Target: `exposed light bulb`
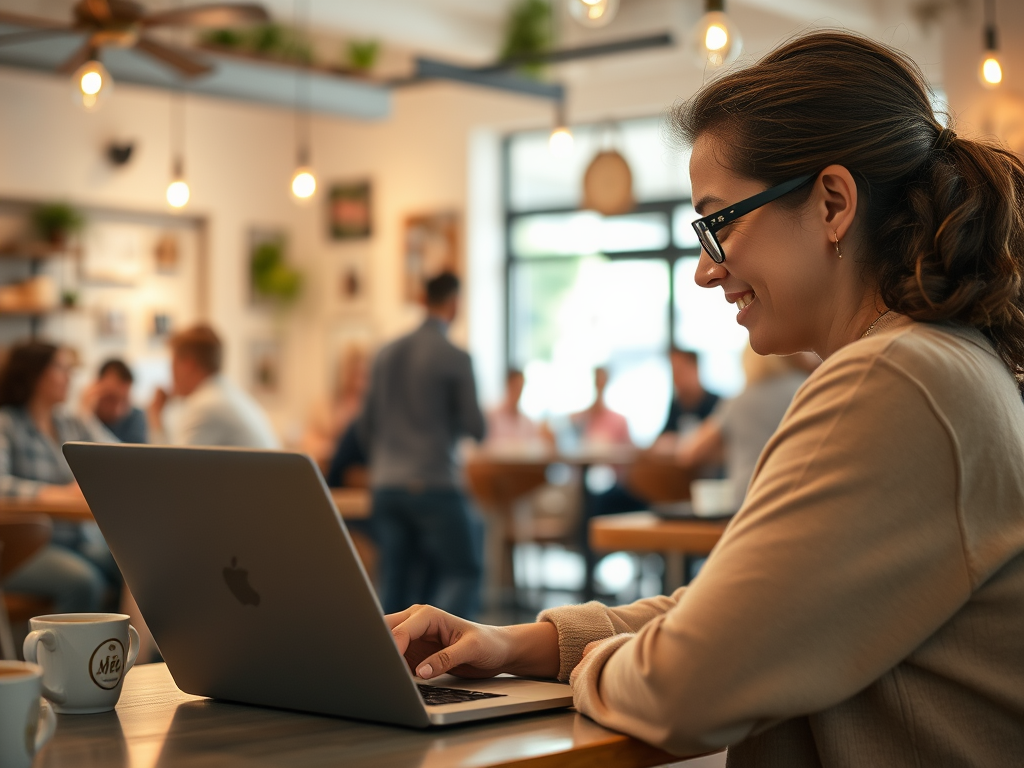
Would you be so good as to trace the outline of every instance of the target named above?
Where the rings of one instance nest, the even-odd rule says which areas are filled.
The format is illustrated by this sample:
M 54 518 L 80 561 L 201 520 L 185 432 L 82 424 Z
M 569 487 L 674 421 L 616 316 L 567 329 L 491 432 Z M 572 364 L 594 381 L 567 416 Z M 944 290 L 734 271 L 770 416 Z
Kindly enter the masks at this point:
M 742 41 L 738 29 L 727 14 L 723 11 L 711 10 L 699 19 L 691 35 L 690 46 L 695 63 L 703 69 L 717 69 L 731 63 L 737 59 L 742 49 Z
M 574 138 L 572 133 L 568 127 L 564 126 L 559 126 L 554 129 L 551 134 L 549 140 L 549 150 L 552 156 L 559 157 L 566 157 L 572 153 L 574 145 Z
M 72 77 L 72 94 L 74 102 L 88 111 L 95 110 L 112 90 L 113 86 L 113 81 L 105 67 L 98 60 L 93 59 L 80 66 Z
M 987 51 L 983 57 L 980 67 L 979 73 L 981 82 L 984 86 L 992 88 L 998 86 L 1002 82 L 1003 74 L 1001 65 L 994 51 Z
M 182 208 L 187 204 L 190 197 L 190 190 L 188 184 L 181 178 L 175 178 L 168 186 L 166 192 L 166 199 L 169 205 L 174 208 Z
M 580 24 L 587 27 L 602 27 L 610 23 L 617 13 L 619 0 L 568 0 L 568 8 L 573 19 Z
M 315 176 L 310 168 L 303 166 L 297 169 L 292 179 L 291 186 L 292 193 L 297 199 L 304 200 L 310 198 L 315 193 L 317 184 Z

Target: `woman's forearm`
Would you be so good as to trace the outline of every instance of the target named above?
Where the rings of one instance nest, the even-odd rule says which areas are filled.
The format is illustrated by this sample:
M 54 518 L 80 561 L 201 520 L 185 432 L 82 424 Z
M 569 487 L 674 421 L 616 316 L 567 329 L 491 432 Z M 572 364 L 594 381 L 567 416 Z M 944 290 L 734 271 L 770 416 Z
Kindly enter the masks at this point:
M 508 626 L 503 628 L 509 647 L 509 663 L 504 671 L 512 674 L 524 676 L 556 679 L 559 672 L 559 651 L 557 630 L 552 623 L 544 621 L 534 623 Z

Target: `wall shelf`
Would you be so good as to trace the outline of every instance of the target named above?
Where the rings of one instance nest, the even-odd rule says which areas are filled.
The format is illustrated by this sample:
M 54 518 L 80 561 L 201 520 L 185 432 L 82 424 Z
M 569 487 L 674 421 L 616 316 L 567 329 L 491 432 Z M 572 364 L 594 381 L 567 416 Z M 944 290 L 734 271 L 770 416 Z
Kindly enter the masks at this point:
M 299 76 L 308 77 L 308 108 L 315 112 L 367 120 L 380 120 L 389 116 L 391 109 L 391 93 L 388 87 L 368 80 L 323 69 L 304 69 L 288 63 L 205 49 L 191 49 L 215 67 L 210 74 L 189 80 L 180 78 L 168 68 L 149 57 L 129 49 L 105 48 L 101 59 L 116 81 L 132 83 L 191 93 L 258 103 L 294 109 Z M 72 55 L 85 39 L 83 34 L 70 34 L 65 36 L 0 47 L 0 65 L 49 72 L 60 78 L 67 78 L 55 72 L 58 65 Z M 33 29 L 0 17 L 0 35 Z

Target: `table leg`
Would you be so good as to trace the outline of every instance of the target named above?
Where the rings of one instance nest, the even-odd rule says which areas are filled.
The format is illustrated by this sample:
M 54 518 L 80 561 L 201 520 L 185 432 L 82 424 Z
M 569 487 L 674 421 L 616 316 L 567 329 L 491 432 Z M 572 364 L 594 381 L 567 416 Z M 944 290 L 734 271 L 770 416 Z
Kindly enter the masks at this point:
M 680 587 L 685 585 L 688 580 L 688 557 L 682 553 L 672 552 L 668 552 L 663 554 L 665 560 L 664 583 L 665 594 L 670 594 Z

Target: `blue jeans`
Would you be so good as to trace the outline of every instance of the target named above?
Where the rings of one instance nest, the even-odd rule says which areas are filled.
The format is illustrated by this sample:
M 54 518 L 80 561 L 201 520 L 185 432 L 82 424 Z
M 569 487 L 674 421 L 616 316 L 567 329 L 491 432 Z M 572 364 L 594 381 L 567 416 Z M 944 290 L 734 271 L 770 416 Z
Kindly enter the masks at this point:
M 419 492 L 396 488 L 374 490 L 371 522 L 375 539 L 380 551 L 381 602 L 386 613 L 398 612 L 415 603 L 427 603 L 464 618 L 473 618 L 479 609 L 482 574 L 483 522 L 470 509 L 463 495 L 456 489 L 430 489 Z
M 53 613 L 97 612 L 102 610 L 108 582 L 99 568 L 80 554 L 58 544 L 50 544 L 8 577 L 2 588 L 11 593 L 22 593 L 44 598 L 53 602 Z

